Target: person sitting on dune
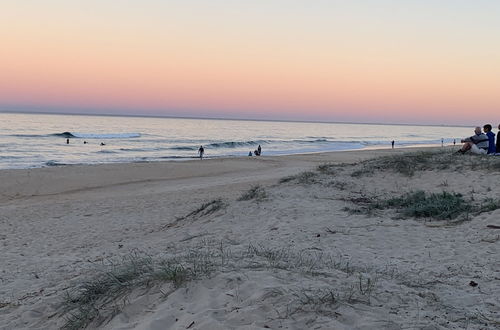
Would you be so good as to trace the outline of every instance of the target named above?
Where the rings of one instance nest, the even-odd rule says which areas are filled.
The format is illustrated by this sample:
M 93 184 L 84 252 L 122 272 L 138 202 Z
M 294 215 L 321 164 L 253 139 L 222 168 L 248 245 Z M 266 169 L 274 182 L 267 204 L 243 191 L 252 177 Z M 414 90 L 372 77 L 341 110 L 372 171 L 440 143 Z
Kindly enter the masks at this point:
M 489 140 L 489 144 L 487 153 L 490 154 L 494 154 L 496 153 L 495 138 L 495 133 L 492 132 L 492 126 L 491 124 L 487 124 L 483 126 L 483 130 L 485 134 L 486 134 Z
M 462 143 L 464 143 L 462 147 L 458 152 L 462 154 L 470 150 L 473 154 L 486 154 L 488 150 L 489 142 L 488 136 L 482 132 L 481 127 L 476 127 L 474 131 L 475 135 L 461 140 Z
M 499 133 L 498 131 L 497 136 L 496 149 L 496 153 L 500 153 L 500 123 L 498 126 Z

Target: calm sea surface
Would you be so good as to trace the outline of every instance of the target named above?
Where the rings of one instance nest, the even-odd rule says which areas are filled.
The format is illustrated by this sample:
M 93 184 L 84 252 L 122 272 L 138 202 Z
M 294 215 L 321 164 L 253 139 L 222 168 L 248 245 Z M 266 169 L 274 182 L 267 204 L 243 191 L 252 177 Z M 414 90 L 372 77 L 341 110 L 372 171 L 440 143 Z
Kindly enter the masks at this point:
M 396 147 L 424 145 L 441 145 L 441 138 L 447 144 L 451 144 L 453 140 L 472 135 L 472 128 L 456 127 L 327 123 L 315 123 L 224 120 L 99 116 L 24 114 L 0 113 L 0 169 L 52 166 L 67 164 L 85 164 L 174 160 L 184 160 L 196 157 L 199 146 L 203 145 L 205 149 L 205 156 L 209 158 L 218 157 L 246 156 L 260 144 L 264 155 L 276 155 L 374 148 L 390 148 L 390 141 L 396 140 Z M 65 143 L 68 137 L 70 144 Z

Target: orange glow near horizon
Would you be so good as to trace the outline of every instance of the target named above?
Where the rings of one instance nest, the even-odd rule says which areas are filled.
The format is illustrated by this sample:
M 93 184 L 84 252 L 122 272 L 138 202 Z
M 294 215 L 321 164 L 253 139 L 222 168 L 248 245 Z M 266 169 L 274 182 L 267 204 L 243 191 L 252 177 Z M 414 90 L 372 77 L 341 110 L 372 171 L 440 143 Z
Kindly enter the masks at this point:
M 442 16 L 426 21 L 428 12 L 447 13 L 447 8 L 420 8 L 414 8 L 417 13 L 399 12 L 400 17 L 384 12 L 375 12 L 369 16 L 361 7 L 320 2 L 317 8 L 309 8 L 304 1 L 290 0 L 296 6 L 283 16 L 276 16 L 285 1 L 272 1 L 276 6 L 243 8 L 228 1 L 216 0 L 217 7 L 189 8 L 178 0 L 166 5 L 158 1 L 146 1 L 145 8 L 122 8 L 116 0 L 100 7 L 99 2 L 90 1 L 85 10 L 54 0 L 47 5 L 18 4 L 12 0 L 0 5 L 0 18 L 8 28 L 0 30 L 0 39 L 6 52 L 0 53 L 0 106 L 19 105 L 50 107 L 88 109 L 114 109 L 136 114 L 192 115 L 292 119 L 411 122 L 468 123 L 468 116 L 494 120 L 500 106 L 500 44 L 491 42 L 500 31 L 493 12 L 484 9 L 484 14 L 457 11 L 454 15 L 470 18 L 476 14 L 473 29 L 466 20 L 453 23 Z M 494 10 L 500 10 L 500 6 L 490 4 Z

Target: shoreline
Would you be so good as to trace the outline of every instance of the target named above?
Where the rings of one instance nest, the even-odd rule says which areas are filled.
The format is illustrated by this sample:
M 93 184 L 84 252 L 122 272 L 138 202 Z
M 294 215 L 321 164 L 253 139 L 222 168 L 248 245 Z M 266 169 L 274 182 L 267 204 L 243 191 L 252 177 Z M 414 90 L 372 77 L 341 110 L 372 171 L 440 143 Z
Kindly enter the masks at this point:
M 296 156 L 322 154 L 331 154 L 347 152 L 358 152 L 384 150 L 405 150 L 409 151 L 417 149 L 431 149 L 456 147 L 456 146 L 449 144 L 443 146 L 436 144 L 417 144 L 415 145 L 408 145 L 397 147 L 393 149 L 389 146 L 385 147 L 377 146 L 371 146 L 355 149 L 327 150 L 328 151 L 315 151 L 295 153 L 271 154 L 265 154 L 261 156 L 234 155 L 224 156 L 210 156 L 204 155 L 204 160 L 246 159 L 258 157 L 277 157 Z M 54 168 L 70 166 L 89 166 L 112 165 L 120 165 L 131 164 L 148 163 L 187 162 L 199 160 L 199 156 L 184 157 L 180 156 L 174 156 L 170 157 L 165 157 L 164 159 L 148 160 L 125 161 L 94 163 L 54 163 L 54 165 L 50 165 L 46 163 L 53 163 L 52 160 L 41 165 L 29 167 L 17 168 L 0 168 L 0 171 L 11 170 L 28 170 L 48 168 Z
M 65 165 L 23 169 L 0 169 L 0 203 L 21 198 L 31 198 L 39 196 L 47 196 L 131 184 L 159 183 L 172 181 L 176 182 L 180 180 L 194 181 L 198 178 L 201 180 L 220 175 L 239 183 L 277 179 L 326 163 L 351 163 L 374 157 L 416 151 L 432 151 L 443 147 L 409 147 L 392 149 L 368 149 L 271 156 L 252 156 L 211 158 L 202 160 L 196 159 L 181 161 L 165 161 L 89 164 Z M 244 177 L 239 179 L 238 173 Z
M 72 166 L 89 166 L 113 164 L 149 163 L 174 162 L 185 162 L 199 160 L 199 156 L 182 157 L 184 156 L 168 156 L 159 158 L 147 160 L 116 161 L 89 163 L 60 163 L 51 160 L 37 165 L 32 165 L 25 167 L 0 168 L 0 171 L 7 170 L 22 170 L 57 167 Z M 261 157 L 275 157 L 301 155 L 308 155 L 345 152 L 357 152 L 377 150 L 382 150 L 393 149 L 389 146 L 373 145 L 375 146 L 367 146 L 356 149 L 345 149 L 321 151 L 312 151 L 292 153 L 287 153 L 265 154 Z M 412 150 L 422 148 L 442 148 L 442 146 L 438 144 L 417 144 L 413 145 L 406 145 L 397 147 L 394 149 L 408 149 Z M 256 157 L 258 156 L 236 155 L 209 156 L 205 155 L 204 159 L 208 160 L 221 159 L 233 159 L 251 157 Z M 444 148 L 449 147 L 454 147 L 452 144 L 443 145 Z

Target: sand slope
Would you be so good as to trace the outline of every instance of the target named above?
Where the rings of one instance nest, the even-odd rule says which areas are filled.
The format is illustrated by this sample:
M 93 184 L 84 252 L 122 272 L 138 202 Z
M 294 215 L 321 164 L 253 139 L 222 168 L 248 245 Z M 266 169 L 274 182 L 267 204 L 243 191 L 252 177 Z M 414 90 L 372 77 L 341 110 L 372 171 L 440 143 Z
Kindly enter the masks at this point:
M 429 329 L 452 328 L 485 329 L 498 327 L 500 304 L 500 284 L 499 231 L 486 226 L 493 224 L 499 225 L 500 210 L 482 213 L 460 224 L 399 218 L 394 210 L 381 210 L 369 215 L 347 213 L 344 207 L 354 208 L 359 198 L 394 196 L 413 190 L 460 192 L 469 199 L 479 202 L 488 198 L 500 199 L 500 170 L 471 170 L 467 163 L 478 159 L 464 158 L 456 160 L 467 165 L 458 171 L 454 169 L 418 171 L 411 177 L 388 170 L 352 177 L 352 172 L 363 168 L 359 161 L 386 154 L 399 154 L 403 149 L 290 156 L 196 161 L 182 163 L 126 164 L 1 171 L 0 240 L 2 251 L 0 258 L 0 325 L 4 329 L 60 327 L 66 322 L 60 306 L 64 291 L 93 276 L 101 263 L 137 252 L 158 258 L 201 250 L 216 264 L 212 272 L 175 288 L 170 283 L 134 290 L 127 298 L 127 304 L 117 316 L 100 327 L 112 329 L 306 329 Z M 221 198 L 225 206 L 211 214 L 182 218 L 206 202 Z M 261 198 L 238 202 L 237 198 L 255 184 L 261 184 L 266 194 Z M 326 163 L 352 163 L 322 174 L 315 171 L 316 166 Z M 314 170 L 314 176 L 279 183 L 280 178 L 307 171 Z M 219 267 L 221 255 L 227 256 Z M 480 284 L 472 288 L 470 280 Z

